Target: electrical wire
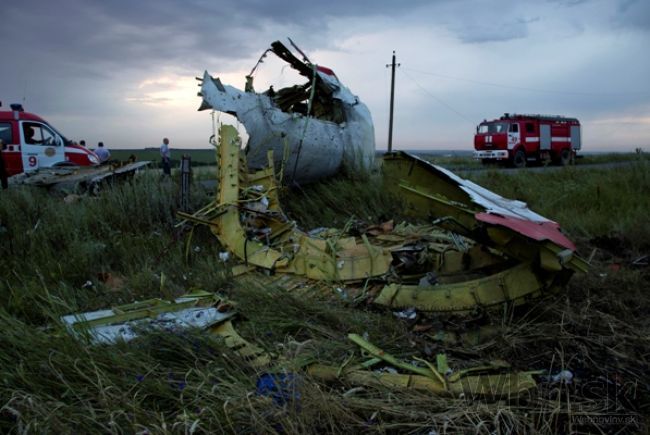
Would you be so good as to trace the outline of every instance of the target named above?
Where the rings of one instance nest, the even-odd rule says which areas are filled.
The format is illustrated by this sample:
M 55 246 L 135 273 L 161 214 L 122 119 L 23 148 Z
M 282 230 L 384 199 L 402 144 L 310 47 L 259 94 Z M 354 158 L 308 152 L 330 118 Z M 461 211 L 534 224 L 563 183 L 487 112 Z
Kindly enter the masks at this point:
M 606 97 L 619 96 L 645 96 L 650 95 L 650 92 L 630 92 L 608 93 L 582 92 L 559 90 L 542 89 L 519 86 L 487 82 L 476 80 L 429 72 L 410 68 L 404 68 L 414 72 L 426 75 L 466 82 L 476 84 L 488 86 L 504 88 L 523 91 L 541 93 L 572 95 Z
M 399 71 L 403 73 L 407 77 L 417 86 L 425 93 L 435 100 L 441 105 L 461 118 L 466 121 L 471 125 L 474 126 L 475 122 L 470 119 L 466 116 L 441 99 L 433 94 L 421 85 L 411 76 L 404 70 L 400 69 Z

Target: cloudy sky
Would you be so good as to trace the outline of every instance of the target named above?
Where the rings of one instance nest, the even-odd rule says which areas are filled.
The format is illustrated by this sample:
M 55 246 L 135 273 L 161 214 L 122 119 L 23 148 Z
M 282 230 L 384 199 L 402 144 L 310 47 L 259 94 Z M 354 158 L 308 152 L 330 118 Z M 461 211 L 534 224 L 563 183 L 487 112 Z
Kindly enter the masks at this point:
M 0 70 L 0 98 L 4 110 L 12 102 L 23 102 L 27 110 L 42 115 L 70 139 L 85 139 L 91 145 L 102 139 L 110 148 L 139 148 L 159 145 L 163 136 L 170 137 L 173 147 L 205 148 L 213 127 L 209 112 L 196 112 L 200 102 L 196 79 L 205 69 L 228 84 L 242 88 L 245 76 L 272 41 L 291 37 L 315 63 L 332 68 L 340 79 L 369 106 L 374 119 L 378 148 L 386 148 L 390 84 L 390 55 L 395 49 L 400 67 L 396 74 L 394 147 L 406 149 L 472 149 L 474 128 L 481 120 L 499 117 L 503 112 L 555 114 L 578 117 L 583 124 L 583 150 L 630 150 L 640 146 L 650 151 L 650 0 L 431 0 L 427 1 L 331 0 L 324 2 L 256 0 L 159 0 L 155 1 L 113 0 L 27 0 L 3 3 L 0 36 L 3 49 Z M 269 57 L 256 74 L 256 86 L 295 84 L 293 71 Z

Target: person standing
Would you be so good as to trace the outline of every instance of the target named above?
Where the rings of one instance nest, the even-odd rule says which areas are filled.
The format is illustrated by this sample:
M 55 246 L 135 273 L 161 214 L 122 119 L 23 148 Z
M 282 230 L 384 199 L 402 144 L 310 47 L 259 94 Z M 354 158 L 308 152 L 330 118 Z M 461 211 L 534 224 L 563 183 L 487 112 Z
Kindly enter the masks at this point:
M 171 175 L 171 154 L 169 146 L 169 138 L 164 138 L 161 146 L 160 147 L 160 152 L 162 160 L 163 174 L 167 175 Z
M 109 149 L 105 148 L 103 142 L 98 142 L 98 148 L 94 151 L 97 156 L 99 159 L 100 163 L 103 163 L 109 160 L 111 155 Z

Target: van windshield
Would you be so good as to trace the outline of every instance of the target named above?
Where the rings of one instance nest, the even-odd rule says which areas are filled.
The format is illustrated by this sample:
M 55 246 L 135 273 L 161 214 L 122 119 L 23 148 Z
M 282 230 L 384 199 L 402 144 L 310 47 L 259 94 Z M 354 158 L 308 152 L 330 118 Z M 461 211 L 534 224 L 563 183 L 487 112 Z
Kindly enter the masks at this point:
M 64 136 L 57 130 L 52 126 L 48 124 L 48 128 L 49 127 L 57 133 L 61 138 L 64 146 L 69 146 L 73 144 L 73 142 Z
M 489 133 L 493 134 L 496 133 L 503 133 L 507 132 L 509 124 L 502 122 L 498 122 L 496 123 L 485 123 L 479 125 L 478 133 Z

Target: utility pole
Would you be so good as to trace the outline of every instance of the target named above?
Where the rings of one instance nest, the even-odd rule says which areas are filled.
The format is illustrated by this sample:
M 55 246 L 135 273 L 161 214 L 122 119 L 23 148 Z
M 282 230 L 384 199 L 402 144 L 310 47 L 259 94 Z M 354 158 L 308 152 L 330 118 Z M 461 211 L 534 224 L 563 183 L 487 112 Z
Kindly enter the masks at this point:
M 396 66 L 400 66 L 400 64 L 396 64 L 396 57 L 395 52 L 393 49 L 392 63 L 385 67 L 392 67 L 391 89 L 390 104 L 389 129 L 388 142 L 388 152 L 392 152 L 393 120 L 394 98 L 395 76 L 395 72 Z

